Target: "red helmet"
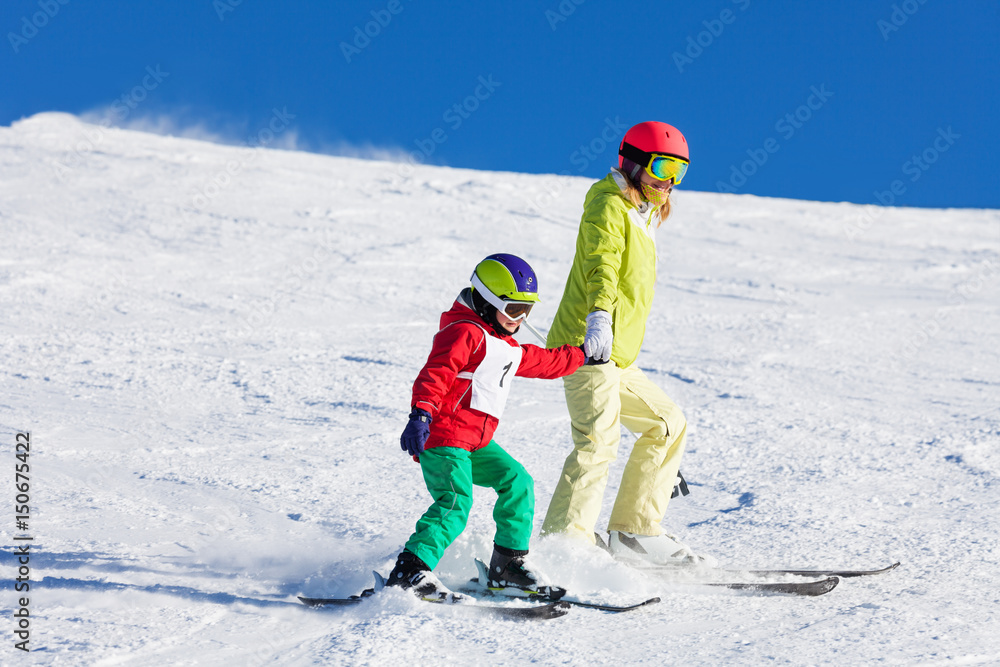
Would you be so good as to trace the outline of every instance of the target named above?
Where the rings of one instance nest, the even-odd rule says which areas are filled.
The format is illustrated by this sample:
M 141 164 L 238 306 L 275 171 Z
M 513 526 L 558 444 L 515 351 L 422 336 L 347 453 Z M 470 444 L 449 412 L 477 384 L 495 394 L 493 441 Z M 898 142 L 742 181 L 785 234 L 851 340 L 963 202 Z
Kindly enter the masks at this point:
M 648 160 L 648 154 L 653 153 L 665 154 L 689 161 L 689 155 L 687 142 L 681 132 L 671 125 L 657 121 L 647 121 L 633 126 L 626 133 L 619 148 L 619 166 L 623 171 L 630 172 L 635 164 L 645 165 Z M 626 160 L 631 161 L 632 165 L 625 165 Z M 647 154 L 646 160 L 642 159 L 642 154 Z

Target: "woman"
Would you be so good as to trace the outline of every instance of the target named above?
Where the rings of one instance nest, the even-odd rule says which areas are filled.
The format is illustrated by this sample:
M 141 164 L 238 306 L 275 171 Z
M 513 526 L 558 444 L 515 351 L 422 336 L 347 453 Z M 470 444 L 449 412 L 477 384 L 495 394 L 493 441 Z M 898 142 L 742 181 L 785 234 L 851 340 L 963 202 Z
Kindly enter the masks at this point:
M 587 356 L 603 364 L 583 366 L 563 381 L 572 424 L 573 452 L 568 456 L 543 523 L 542 534 L 565 533 L 594 543 L 601 538 L 594 532 L 612 459 L 616 459 L 621 424 L 639 436 L 625 469 L 608 526 L 610 551 L 622 559 L 678 564 L 710 560 L 697 555 L 674 537 L 663 533 L 661 523 L 674 487 L 685 443 L 685 419 L 679 407 L 635 365 L 653 300 L 656 272 L 655 230 L 671 214 L 670 190 L 681 182 L 689 163 L 688 145 L 682 134 L 672 126 L 656 121 L 640 123 L 629 129 L 619 148 L 619 168 L 591 187 L 585 199 L 574 260 L 560 305 L 547 339 L 548 347 L 582 343 Z

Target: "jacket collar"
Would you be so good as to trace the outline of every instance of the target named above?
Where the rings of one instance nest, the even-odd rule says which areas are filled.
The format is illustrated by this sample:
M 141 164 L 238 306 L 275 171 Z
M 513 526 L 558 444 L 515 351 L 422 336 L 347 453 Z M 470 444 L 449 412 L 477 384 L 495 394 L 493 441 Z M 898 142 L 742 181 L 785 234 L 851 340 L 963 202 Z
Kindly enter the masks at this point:
M 611 174 L 622 195 L 626 195 L 626 201 L 632 202 L 627 198 L 628 184 L 627 179 L 623 172 L 617 168 L 611 168 Z M 647 201 L 643 201 L 641 205 L 636 207 L 636 211 L 642 216 L 647 219 L 647 225 L 649 216 L 654 208 L 652 204 Z

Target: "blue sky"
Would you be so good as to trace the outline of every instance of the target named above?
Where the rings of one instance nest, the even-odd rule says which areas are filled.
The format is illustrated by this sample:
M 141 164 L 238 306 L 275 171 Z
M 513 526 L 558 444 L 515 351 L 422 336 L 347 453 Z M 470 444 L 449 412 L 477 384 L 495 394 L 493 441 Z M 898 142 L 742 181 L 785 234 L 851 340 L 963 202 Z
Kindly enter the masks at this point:
M 384 155 L 427 163 L 479 169 L 601 177 L 617 159 L 616 146 L 627 126 L 645 120 L 661 120 L 677 126 L 688 138 L 693 160 L 684 188 L 814 200 L 918 206 L 1000 208 L 1000 73 L 1000 3 L 933 0 L 845 0 L 841 2 L 714 0 L 699 2 L 602 3 L 592 0 L 487 3 L 380 0 L 345 2 L 237 0 L 188 0 L 129 3 L 94 0 L 5 0 L 0 11 L 0 125 L 43 111 L 96 112 L 123 125 L 194 128 L 231 143 L 270 139 L 268 125 L 280 130 L 272 145 L 367 156 Z

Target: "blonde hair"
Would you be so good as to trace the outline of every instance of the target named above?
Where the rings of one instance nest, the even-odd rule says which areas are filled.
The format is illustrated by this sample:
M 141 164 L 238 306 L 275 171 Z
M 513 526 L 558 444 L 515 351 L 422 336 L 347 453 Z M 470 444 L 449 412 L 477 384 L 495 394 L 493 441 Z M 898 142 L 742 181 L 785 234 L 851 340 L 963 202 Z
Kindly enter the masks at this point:
M 646 201 L 637 183 L 623 170 L 618 170 L 624 177 L 627 185 L 625 195 L 637 208 L 643 205 Z M 672 204 L 668 193 L 666 202 L 656 208 L 656 213 L 658 217 L 657 228 L 671 215 Z

